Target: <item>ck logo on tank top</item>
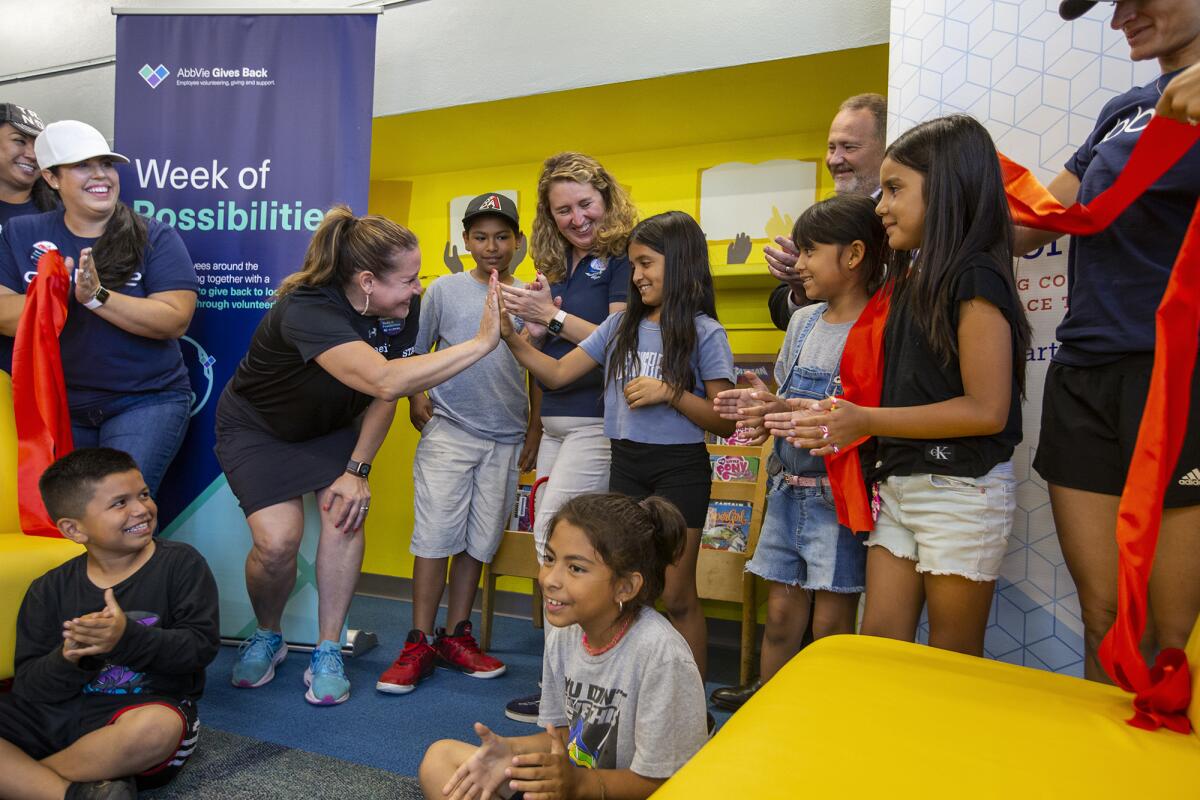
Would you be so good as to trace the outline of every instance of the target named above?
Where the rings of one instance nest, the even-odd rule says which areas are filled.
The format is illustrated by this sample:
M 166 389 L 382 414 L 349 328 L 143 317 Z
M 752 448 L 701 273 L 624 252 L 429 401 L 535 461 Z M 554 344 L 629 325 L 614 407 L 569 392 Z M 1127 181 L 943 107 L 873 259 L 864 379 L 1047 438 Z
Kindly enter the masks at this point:
M 955 459 L 955 446 L 941 443 L 935 443 L 926 445 L 926 456 L 928 460 L 941 463 L 949 463 Z
M 607 268 L 607 263 L 606 259 L 598 258 L 592 258 L 585 273 L 588 278 L 594 281 L 599 279 L 603 275 Z

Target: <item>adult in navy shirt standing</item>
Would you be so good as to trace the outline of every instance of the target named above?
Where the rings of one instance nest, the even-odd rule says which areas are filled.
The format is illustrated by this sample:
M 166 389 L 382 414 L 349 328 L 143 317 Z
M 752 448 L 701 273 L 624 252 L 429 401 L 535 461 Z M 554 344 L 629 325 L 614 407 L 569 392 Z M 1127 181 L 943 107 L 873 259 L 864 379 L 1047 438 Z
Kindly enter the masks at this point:
M 126 157 L 111 151 L 102 135 L 88 124 L 71 120 L 52 123 L 36 138 L 35 153 L 44 178 L 61 196 L 63 209 L 11 218 L 0 235 L 0 332 L 8 362 L 27 287 L 36 274 L 38 258 L 49 250 L 59 250 L 75 280 L 60 345 L 75 447 L 108 447 L 128 452 L 139 466 L 152 493 L 156 492 L 186 433 L 192 400 L 190 384 L 178 341 L 189 326 L 196 303 L 198 282 L 188 251 L 172 227 L 139 216 L 119 200 L 120 181 L 115 162 L 129 163 Z
M 1056 333 L 1060 343 L 1047 375 L 1035 468 L 1048 484 L 1055 523 L 1065 560 L 1078 589 L 1085 632 L 1085 674 L 1089 679 L 1107 681 L 1096 655 L 1098 646 L 1116 618 L 1118 553 L 1115 538 L 1118 506 L 1149 387 L 1155 341 L 1155 315 L 1200 193 L 1200 146 L 1194 147 L 1104 232 L 1072 238 L 1068 258 L 1068 310 Z M 1121 0 L 1115 3 L 1110 27 L 1125 33 L 1133 61 L 1157 59 L 1163 74 L 1156 80 L 1115 97 L 1103 107 L 1093 130 L 1048 188 L 1063 205 L 1091 201 L 1115 182 L 1167 88 L 1180 72 L 1200 62 L 1200 0 Z M 1181 455 L 1167 488 L 1156 562 L 1149 583 L 1149 610 L 1157 648 L 1183 647 L 1200 611 L 1200 396 L 1200 370 L 1193 384 L 1190 419 Z M 1050 242 L 1057 234 L 1019 228 L 1016 253 L 1024 253 Z M 1064 19 L 1076 19 L 1097 4 L 1088 0 L 1066 0 L 1059 7 Z
M 564 152 L 546 159 L 539 181 L 536 215 L 532 228 L 531 249 L 539 280 L 524 287 L 501 287 L 507 310 L 523 319 L 533 334 L 541 325 L 549 329 L 540 349 L 557 360 L 572 350 L 612 313 L 624 310 L 630 287 L 630 265 L 625 252 L 630 233 L 638 220 L 636 210 L 626 191 L 598 161 L 582 153 Z M 599 366 L 583 377 L 559 389 L 549 390 L 537 383 L 532 389 L 531 415 L 540 414 L 540 423 L 530 422 L 531 434 L 538 426 L 542 431 L 536 466 L 537 475 L 549 478 L 536 497 L 534 534 L 539 554 L 543 552 L 552 516 L 567 500 L 580 494 L 608 490 L 610 468 L 610 443 L 604 432 L 604 377 Z M 505 711 L 514 720 L 537 722 L 539 694 L 512 701 Z
M 301 269 L 281 282 L 277 301 L 258 325 L 247 352 L 217 404 L 216 455 L 251 528 L 252 546 L 246 562 L 247 589 L 259 627 L 241 648 L 231 676 L 234 686 L 253 689 L 269 682 L 287 653 L 281 627 L 283 611 L 296 581 L 296 561 L 304 531 L 303 496 L 314 492 L 320 509 L 320 537 L 317 553 L 319 643 L 305 672 L 306 700 L 315 705 L 334 705 L 348 700 L 350 688 L 340 653 L 341 631 L 362 565 L 365 521 L 370 505 L 369 469 L 394 417 L 397 399 L 435 386 L 479 361 L 499 343 L 499 296 L 493 279 L 476 337 L 426 355 L 412 355 L 417 331 L 416 307 L 421 293 L 419 244 L 412 232 L 381 216 L 355 217 L 347 206 L 331 209 L 312 237 Z
M 41 118 L 32 110 L 10 103 L 0 103 L 0 232 L 9 219 L 13 217 L 50 211 L 58 206 L 57 196 L 40 175 L 34 150 L 34 141 L 44 128 Z

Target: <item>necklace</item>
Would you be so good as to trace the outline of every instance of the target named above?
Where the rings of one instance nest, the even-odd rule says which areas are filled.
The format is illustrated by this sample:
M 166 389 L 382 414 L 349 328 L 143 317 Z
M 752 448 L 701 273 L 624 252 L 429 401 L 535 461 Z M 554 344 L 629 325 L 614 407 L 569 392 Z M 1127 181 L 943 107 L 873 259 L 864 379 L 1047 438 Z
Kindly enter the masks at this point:
M 634 614 L 630 614 L 626 619 L 608 644 L 599 648 L 592 648 L 589 644 L 587 633 L 583 633 L 582 640 L 583 647 L 588 654 L 594 656 L 599 656 L 613 649 L 621 640 L 629 628 L 633 618 Z

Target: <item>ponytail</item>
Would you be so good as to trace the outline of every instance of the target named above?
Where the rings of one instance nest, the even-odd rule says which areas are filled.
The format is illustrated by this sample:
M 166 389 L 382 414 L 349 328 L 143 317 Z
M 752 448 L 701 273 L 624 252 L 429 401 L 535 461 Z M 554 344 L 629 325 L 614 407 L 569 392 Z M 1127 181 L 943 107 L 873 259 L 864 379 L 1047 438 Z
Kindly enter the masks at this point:
M 330 209 L 313 235 L 308 247 L 300 270 L 286 277 L 277 289 L 277 295 L 281 297 L 302 286 L 311 287 L 346 284 L 360 271 L 369 271 L 382 276 L 393 269 L 392 260 L 396 253 L 417 249 L 418 238 L 409 230 L 382 216 L 370 215 L 358 217 L 345 205 L 337 205 Z
M 612 493 L 595 493 L 576 496 L 563 505 L 551 520 L 550 531 L 563 521 L 582 530 L 601 559 L 618 578 L 637 572 L 643 577 L 642 587 L 637 596 L 624 603 L 624 615 L 636 613 L 642 606 L 652 606 L 664 589 L 666 568 L 682 556 L 686 541 L 687 527 L 682 515 L 674 505 L 661 497 L 651 496 L 638 503 L 626 495 Z

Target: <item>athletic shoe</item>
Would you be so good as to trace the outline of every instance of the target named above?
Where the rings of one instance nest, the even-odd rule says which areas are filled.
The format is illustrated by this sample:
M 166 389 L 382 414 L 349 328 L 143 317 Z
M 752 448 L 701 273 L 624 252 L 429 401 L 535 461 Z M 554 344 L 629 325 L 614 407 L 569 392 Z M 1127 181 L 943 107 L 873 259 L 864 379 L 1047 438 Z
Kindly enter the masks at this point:
M 756 679 L 747 685 L 724 687 L 714 690 L 710 696 L 710 700 L 713 705 L 719 708 L 731 711 L 737 711 L 762 687 L 762 679 Z
M 541 692 L 515 699 L 506 704 L 505 715 L 512 720 L 532 724 L 537 724 L 539 716 Z
M 309 667 L 305 670 L 304 681 L 307 688 L 305 698 L 310 704 L 326 706 L 344 703 L 350 696 L 350 681 L 346 678 L 340 646 L 336 642 L 325 640 L 313 651 Z
M 70 783 L 65 794 L 65 800 L 135 800 L 137 796 L 136 786 L 133 778 L 122 778 L 124 779 L 106 780 L 79 783 L 75 782 Z
M 380 677 L 375 687 L 378 691 L 394 694 L 403 694 L 413 691 L 417 683 L 431 675 L 435 669 L 436 651 L 428 644 L 424 632 L 414 628 L 406 638 L 405 646 L 393 663 Z
M 241 688 L 258 688 L 270 682 L 275 677 L 275 667 L 283 661 L 287 654 L 287 647 L 280 633 L 258 628 L 252 636 L 240 644 L 236 662 L 232 670 L 232 685 Z
M 445 629 L 437 629 L 433 647 L 438 657 L 438 665 L 459 671 L 469 676 L 484 679 L 497 677 L 506 673 L 506 666 L 500 661 L 482 652 L 472 634 L 472 627 L 469 621 L 464 620 L 458 623 L 452 635 L 448 635 Z

